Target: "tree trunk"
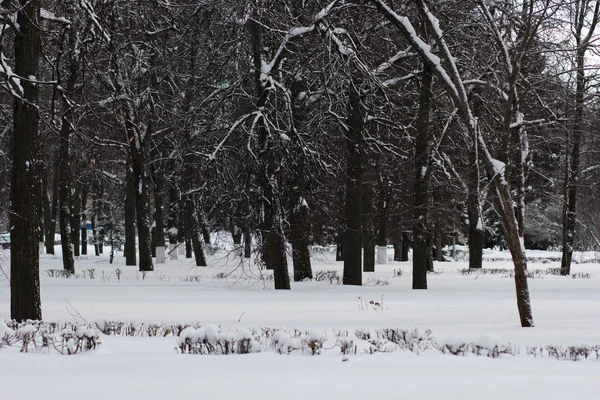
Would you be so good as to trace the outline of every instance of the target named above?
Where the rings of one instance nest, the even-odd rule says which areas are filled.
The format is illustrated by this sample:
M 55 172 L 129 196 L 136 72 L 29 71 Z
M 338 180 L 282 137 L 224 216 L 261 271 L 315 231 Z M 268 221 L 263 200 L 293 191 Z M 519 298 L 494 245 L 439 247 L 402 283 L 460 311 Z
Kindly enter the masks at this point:
M 388 262 L 387 234 L 387 205 L 385 189 L 381 186 L 380 193 L 379 199 L 380 198 L 377 217 L 377 262 L 382 265 L 387 264 Z
M 150 216 L 149 192 L 146 174 L 141 163 L 133 162 L 135 188 L 137 188 L 136 197 L 136 215 L 138 235 L 139 263 L 139 271 L 153 271 L 154 269 L 152 258 L 151 244 L 150 225 L 149 214 Z
M 349 88 L 348 113 L 347 163 L 347 175 L 345 209 L 345 216 L 346 230 L 344 234 L 343 253 L 344 262 L 343 285 L 362 285 L 362 271 L 361 248 L 363 243 L 362 232 L 362 220 L 363 152 L 364 141 L 363 134 L 363 110 L 360 100 L 359 89 L 353 86 Z
M 430 162 L 430 146 L 432 139 L 432 133 L 430 127 L 430 113 L 432 105 L 432 91 L 433 75 L 430 67 L 424 63 L 421 83 L 419 101 L 419 108 L 416 125 L 416 134 L 414 155 L 415 159 L 415 177 L 413 197 L 414 213 L 413 238 L 413 289 L 427 289 L 427 272 L 429 268 L 428 260 L 432 257 L 430 247 L 428 243 L 430 239 L 430 233 L 428 229 L 428 221 L 430 194 L 431 167 Z
M 171 185 L 169 191 L 169 198 L 170 208 L 168 222 L 169 251 L 169 256 L 170 260 L 177 260 L 178 252 L 177 245 L 178 247 L 178 228 L 179 206 L 179 197 L 175 186 Z
M 43 255 L 45 250 L 44 241 L 44 233 L 45 229 L 44 222 L 44 214 L 46 209 L 45 204 L 45 191 L 46 189 L 43 177 L 45 173 L 44 169 L 43 161 L 37 161 L 36 166 L 36 185 L 35 190 L 37 194 L 36 199 L 36 203 L 35 207 L 37 211 L 38 219 L 38 229 L 36 229 L 37 234 L 38 238 L 38 253 Z
M 292 257 L 294 273 L 294 281 L 299 282 L 313 277 L 311 264 L 309 247 L 310 243 L 310 232 L 311 228 L 308 204 L 302 197 L 292 212 L 291 229 L 290 239 L 292 246 Z
M 247 225 L 244 229 L 244 258 L 246 258 L 250 259 L 251 255 L 252 248 L 251 245 L 251 234 L 250 229 Z
M 443 252 L 444 240 L 444 236 L 442 228 L 440 222 L 438 221 L 435 228 L 435 234 L 436 232 L 435 238 L 436 242 L 435 243 L 435 255 L 436 261 L 440 262 L 444 262 Z
M 262 208 L 263 212 L 262 229 L 262 254 L 266 269 L 274 269 L 274 279 L 275 289 L 290 290 L 290 280 L 287 262 L 286 243 L 283 227 L 283 221 L 280 189 L 276 174 L 279 168 L 273 146 L 273 139 L 266 125 L 265 117 L 257 119 L 256 128 L 258 135 L 258 144 L 261 151 L 259 159 L 259 186 L 263 195 Z M 259 110 L 266 106 L 269 93 L 262 75 L 263 66 L 260 27 L 258 23 L 253 21 L 249 25 L 255 74 L 256 105 Z M 271 69 L 270 74 L 277 73 Z
M 338 233 L 336 241 L 336 261 L 344 261 L 344 234 L 342 234 Z
M 88 195 L 87 185 L 83 187 L 81 199 L 81 255 L 87 255 L 87 249 L 88 245 L 87 238 L 87 216 L 86 212 Z
M 94 246 L 95 256 L 99 256 L 100 254 L 98 242 L 98 236 L 96 223 L 96 219 L 95 215 L 92 215 L 91 219 L 91 223 L 93 239 Z
M 483 250 L 485 239 L 484 232 L 475 225 L 469 223 L 469 236 L 468 240 L 469 254 L 469 269 L 478 269 L 482 268 Z
M 427 245 L 427 249 L 426 253 L 427 257 L 426 261 L 427 269 L 428 272 L 433 272 L 434 270 L 434 254 L 433 249 L 434 239 L 434 235 L 430 232 L 428 236 Z
M 394 257 L 394 261 L 398 261 L 398 262 L 402 261 L 403 239 L 402 228 L 398 226 L 396 226 L 393 231 L 393 235 Z
M 363 182 L 362 203 L 362 223 L 363 245 L 363 271 L 368 272 L 375 272 L 375 244 L 376 240 L 374 223 L 373 206 L 373 195 L 372 178 L 371 174 L 365 174 L 369 177 Z
M 233 224 L 231 231 L 234 249 L 233 252 L 234 257 L 238 258 L 243 256 L 242 235 L 243 237 L 242 230 L 235 224 Z
M 73 195 L 71 201 L 71 219 L 70 217 L 71 229 L 72 241 L 74 252 L 75 257 L 80 257 L 80 241 L 81 219 L 81 185 L 77 184 Z
M 469 264 L 469 269 L 478 269 L 482 268 L 482 261 L 484 241 L 484 236 L 482 216 L 479 197 L 479 185 L 480 177 L 478 161 L 473 153 L 474 152 L 470 152 L 469 159 L 470 164 L 467 179 L 467 213 L 469 222 L 468 227 Z
M 71 188 L 70 184 L 71 178 L 70 173 L 69 158 L 70 125 L 66 118 L 66 114 L 64 114 L 60 133 L 59 152 L 59 211 L 59 226 L 61 239 L 61 243 L 63 263 L 64 270 L 73 273 L 75 272 L 74 263 L 74 258 L 70 220 L 71 208 Z
M 193 258 L 193 253 L 192 242 L 190 237 L 187 237 L 183 240 L 185 240 L 185 256 L 188 260 L 189 259 Z
M 164 202 L 165 180 L 159 174 L 163 172 L 158 171 L 155 175 L 154 201 L 155 205 L 155 212 L 154 216 L 155 226 L 155 245 L 156 263 L 166 263 L 165 252 L 165 244 L 166 246 L 164 227 Z
M 208 246 L 210 249 L 211 243 L 210 230 L 205 222 L 202 222 L 201 226 L 202 236 L 203 239 L 206 246 Z
M 125 210 L 125 236 L 124 253 L 126 260 L 126 266 L 133 266 L 137 265 L 136 246 L 136 233 L 135 224 L 136 216 L 135 193 L 135 181 L 131 167 L 128 163 L 126 174 L 126 187 Z
M 185 204 L 186 210 L 186 225 L 185 230 L 191 243 L 191 247 L 193 250 L 195 258 L 196 266 L 207 266 L 204 250 L 202 246 L 201 233 L 195 202 L 192 198 L 188 198 Z M 186 242 L 186 252 L 187 250 L 187 240 Z
M 46 253 L 54 255 L 55 253 L 55 241 L 56 221 L 58 210 L 58 167 L 53 175 L 52 194 L 51 201 L 49 191 L 45 191 L 46 201 L 47 205 L 45 215 L 45 237 Z
M 25 101 L 15 98 L 13 105 L 13 130 L 11 138 L 12 164 L 10 199 L 12 211 L 10 215 L 11 263 L 11 277 L 10 281 L 11 293 L 11 318 L 18 321 L 42 319 L 39 274 L 38 223 L 38 211 L 36 207 L 36 196 L 41 195 L 35 191 L 36 183 L 36 169 L 34 163 L 38 156 L 39 140 L 38 133 L 39 115 L 35 105 L 38 100 L 39 90 L 38 85 L 21 79 L 22 96 Z M 21 8 L 17 11 L 16 22 L 20 30 L 15 36 L 15 75 L 24 77 L 40 76 L 38 70 L 41 51 L 41 42 L 39 28 L 40 0 L 19 0 Z M 15 85 L 11 79 L 8 85 Z
M 403 233 L 402 231 L 402 244 L 401 261 L 405 262 L 410 260 L 408 256 L 411 245 L 410 237 L 408 232 L 404 231 Z
M 572 258 L 574 247 L 577 222 L 577 197 L 579 181 L 581 144 L 581 140 L 583 131 L 584 103 L 585 87 L 586 83 L 585 78 L 585 48 L 577 48 L 577 65 L 575 111 L 572 139 L 572 146 L 570 158 L 570 170 L 567 156 L 565 172 L 566 177 L 565 182 L 566 187 L 565 192 L 563 218 L 562 256 L 561 265 L 561 275 L 570 275 Z

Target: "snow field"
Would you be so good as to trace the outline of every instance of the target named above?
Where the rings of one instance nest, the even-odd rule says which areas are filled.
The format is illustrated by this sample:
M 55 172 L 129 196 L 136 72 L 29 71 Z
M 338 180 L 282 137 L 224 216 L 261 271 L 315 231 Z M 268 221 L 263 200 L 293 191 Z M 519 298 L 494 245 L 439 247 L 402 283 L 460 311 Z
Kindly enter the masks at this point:
M 126 267 L 120 254 L 110 266 L 107 257 L 84 256 L 76 261 L 77 277 L 64 278 L 50 277 L 46 270 L 61 269 L 61 256 L 42 255 L 41 275 L 43 315 L 46 321 L 99 322 L 112 320 L 171 323 L 192 322 L 204 325 L 203 335 L 214 335 L 218 326 L 241 337 L 260 327 L 300 329 L 315 337 L 338 330 L 417 327 L 432 330 L 436 342 L 455 345 L 460 341 L 473 342 L 483 348 L 510 343 L 521 346 L 600 344 L 600 265 L 591 263 L 573 264 L 573 272 L 590 274 L 590 280 L 546 275 L 529 280 L 536 329 L 519 328 L 513 279 L 491 274 L 462 275 L 458 271 L 468 266 L 466 262 L 435 263 L 436 274 L 430 274 L 428 291 L 411 291 L 411 262 L 377 265 L 374 273 L 364 273 L 364 287 L 349 287 L 321 282 L 292 283 L 292 291 L 273 291 L 268 271 L 258 271 L 252 261 L 243 264 L 225 248 L 208 257 L 209 267 L 195 268 L 193 261 L 180 258 L 155 265 L 156 270 L 143 276 L 133 267 Z M 362 399 L 366 397 L 393 398 L 403 397 L 455 399 L 562 399 L 566 396 L 595 400 L 600 386 L 600 362 L 593 360 L 575 362 L 527 357 L 456 357 L 428 351 L 419 356 L 409 352 L 341 355 L 339 348 L 316 357 L 296 354 L 282 356 L 274 352 L 243 355 L 205 356 L 176 354 L 177 339 L 102 336 L 102 344 L 97 350 L 74 356 L 20 354 L 4 349 L 0 351 L 0 389 L 15 396 L 26 388 L 29 398 L 61 399 L 142 398 L 151 400 L 198 394 L 219 399 L 238 398 L 284 399 L 329 398 Z M 335 253 L 314 252 L 313 271 L 342 271 L 342 263 L 335 262 Z M 9 317 L 9 290 L 7 278 L 0 272 L 0 319 Z M 484 263 L 486 268 L 511 268 L 511 261 L 498 252 L 485 254 L 497 261 Z M 530 269 L 556 268 L 555 262 L 530 263 Z M 554 256 L 550 253 L 539 253 L 540 258 Z

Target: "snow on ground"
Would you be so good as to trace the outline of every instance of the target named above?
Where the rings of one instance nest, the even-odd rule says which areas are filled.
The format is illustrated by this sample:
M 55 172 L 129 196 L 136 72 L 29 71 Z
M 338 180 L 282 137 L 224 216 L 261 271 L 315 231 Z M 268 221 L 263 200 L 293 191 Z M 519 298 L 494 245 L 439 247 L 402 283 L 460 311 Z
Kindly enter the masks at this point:
M 347 287 L 321 282 L 292 283 L 292 291 L 274 291 L 270 280 L 259 280 L 260 274 L 253 262 L 243 264 L 224 249 L 209 257 L 210 267 L 196 268 L 192 259 L 169 260 L 144 277 L 133 267 L 126 267 L 120 254 L 111 266 L 107 256 L 83 256 L 76 261 L 77 277 L 63 278 L 49 277 L 47 270 L 62 269 L 60 256 L 42 255 L 41 289 L 44 319 L 50 321 L 93 321 L 114 320 L 175 323 L 182 322 L 214 323 L 232 329 L 265 327 L 328 331 L 391 327 L 418 327 L 431 329 L 436 340 L 459 337 L 471 342 L 486 337 L 523 346 L 550 344 L 600 344 L 600 264 L 589 263 L 573 264 L 573 272 L 591 274 L 590 280 L 548 275 L 529 280 L 536 329 L 519 328 L 513 279 L 500 275 L 479 274 L 463 275 L 457 271 L 467 267 L 467 262 L 435 263 L 436 274 L 429 275 L 429 291 L 411 291 L 411 263 L 377 264 L 375 273 L 364 273 L 364 287 Z M 305 399 L 309 396 L 319 399 L 363 399 L 368 396 L 394 399 L 407 394 L 415 398 L 557 399 L 572 395 L 580 399 L 595 399 L 600 388 L 600 360 L 574 362 L 506 356 L 500 359 L 445 356 L 435 353 L 418 356 L 406 352 L 351 356 L 346 363 L 337 352 L 314 357 L 268 353 L 224 356 L 176 355 L 174 338 L 129 338 L 104 336 L 102 346 L 93 353 L 71 356 L 20 354 L 0 349 L 0 390 L 9 394 L 27 393 L 27 398 L 94 399 L 144 398 L 149 400 L 197 394 L 217 398 Z M 336 270 L 341 275 L 342 263 L 336 262 L 334 252 L 315 253 L 312 266 L 315 271 Z M 9 284 L 0 271 L 0 318 L 9 318 Z M 503 252 L 486 253 L 485 268 L 511 268 L 510 259 Z M 541 260 L 530 265 L 530 269 L 558 268 L 554 253 L 528 252 Z M 7 273 L 7 254 L 0 256 L 0 267 Z M 381 307 L 369 306 L 369 301 L 381 302 Z M 94 280 L 85 272 L 90 269 L 94 269 Z M 581 260 L 599 257 L 581 254 Z M 120 280 L 114 271 L 121 268 Z

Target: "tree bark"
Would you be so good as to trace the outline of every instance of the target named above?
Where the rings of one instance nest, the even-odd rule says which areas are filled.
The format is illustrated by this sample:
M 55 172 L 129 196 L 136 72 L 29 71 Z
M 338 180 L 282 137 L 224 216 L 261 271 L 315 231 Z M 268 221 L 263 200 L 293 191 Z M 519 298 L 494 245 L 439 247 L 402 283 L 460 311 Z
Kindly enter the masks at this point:
M 87 248 L 88 244 L 87 237 L 87 217 L 86 210 L 87 206 L 88 192 L 87 185 L 84 184 L 81 197 L 81 255 L 87 255 Z
M 74 254 L 75 258 L 80 256 L 80 241 L 81 219 L 81 192 L 82 192 L 80 184 L 76 184 L 75 190 L 71 198 L 71 215 L 70 219 L 72 240 Z
M 479 182 L 480 178 L 478 161 L 473 152 L 470 152 L 469 159 L 469 167 L 467 179 L 467 204 L 468 226 L 469 267 L 471 269 L 478 269 L 482 268 L 483 249 L 485 236 L 484 236 L 482 216 L 479 199 Z
M 373 196 L 372 177 L 370 173 L 365 174 L 368 178 L 364 180 L 362 190 L 362 223 L 363 245 L 363 272 L 375 272 L 375 244 L 376 240 L 373 210 Z
M 403 232 L 402 233 L 402 244 L 401 261 L 405 262 L 410 260 L 408 256 L 411 245 L 409 234 L 410 233 L 405 231 Z
M 294 282 L 302 281 L 313 277 L 311 264 L 309 247 L 310 243 L 310 218 L 308 205 L 305 200 L 301 198 L 300 203 L 298 203 L 292 212 L 291 223 L 291 234 L 290 239 L 292 246 L 292 255 L 294 274 Z
M 262 228 L 262 257 L 266 268 L 274 270 L 274 279 L 275 289 L 290 290 L 290 280 L 287 261 L 286 242 L 283 227 L 283 221 L 281 199 L 281 193 L 276 173 L 278 167 L 275 155 L 273 139 L 266 126 L 265 117 L 257 119 L 256 128 L 258 135 L 258 144 L 261 151 L 259 157 L 259 185 L 263 196 L 262 207 L 263 213 Z M 265 82 L 261 74 L 263 66 L 260 25 L 254 21 L 249 24 L 253 59 L 256 96 L 256 105 L 259 110 L 266 106 L 269 92 L 265 87 Z M 271 69 L 270 74 L 276 74 L 276 70 Z
M 132 169 L 128 162 L 126 174 L 126 187 L 125 210 L 125 236 L 124 253 L 126 260 L 126 266 L 133 266 L 137 265 L 136 244 L 136 233 L 135 224 L 136 216 L 135 193 L 135 183 Z
M 430 146 L 432 139 L 432 133 L 430 127 L 430 114 L 433 96 L 432 92 L 433 74 L 431 68 L 424 63 L 420 84 L 419 109 L 417 119 L 415 146 L 414 152 L 415 162 L 415 177 L 413 197 L 414 214 L 413 237 L 413 289 L 427 289 L 427 272 L 429 268 L 428 259 L 432 257 L 431 248 L 428 243 L 431 235 L 428 228 L 428 221 L 430 194 L 431 167 L 430 162 Z
M 377 262 L 380 264 L 388 264 L 387 232 L 387 218 L 388 220 L 387 211 L 387 195 L 383 186 L 384 185 L 380 185 L 380 191 L 378 211 L 377 218 L 377 238 L 376 242 L 377 246 Z
M 244 229 L 244 258 L 250 259 L 252 250 L 251 243 L 251 234 L 250 229 L 247 225 Z
M 191 242 L 191 249 L 193 249 L 195 258 L 196 266 L 207 266 L 206 259 L 202 245 L 201 235 L 201 231 L 195 203 L 191 196 L 187 200 L 185 204 L 186 210 L 186 225 L 185 230 L 188 238 Z M 188 247 L 186 242 L 186 253 Z
M 58 211 L 58 169 L 57 167 L 53 174 L 52 185 L 52 195 L 50 199 L 50 191 L 46 189 L 45 193 L 47 206 L 45 212 L 45 237 L 46 253 L 54 255 L 55 251 L 54 247 L 55 243 L 56 220 Z
M 235 258 L 243 256 L 243 252 L 242 239 L 243 234 L 242 229 L 241 229 L 234 223 L 231 228 L 231 232 L 232 236 L 234 250 L 232 251 Z
M 165 180 L 159 174 L 163 172 L 157 172 L 155 175 L 155 183 L 154 194 L 155 212 L 154 216 L 155 224 L 155 243 L 156 263 L 166 263 L 165 252 L 165 244 L 166 246 L 164 227 L 164 208 L 163 204 L 164 202 Z
M 137 190 L 136 195 L 136 218 L 138 234 L 139 266 L 139 271 L 153 271 L 154 269 L 152 258 L 151 244 L 150 225 L 149 217 L 150 212 L 148 180 L 142 160 L 132 162 L 134 179 L 134 186 Z M 142 157 L 140 154 L 133 158 Z
M 11 140 L 12 159 L 11 186 L 10 196 L 12 211 L 10 215 L 11 261 L 11 318 L 18 321 L 42 319 L 39 273 L 38 224 L 38 212 L 35 199 L 41 194 L 35 191 L 37 177 L 34 162 L 38 158 L 39 140 L 38 134 L 39 116 L 35 105 L 38 101 L 39 93 L 38 85 L 22 80 L 22 99 L 15 97 L 13 105 L 13 130 Z M 39 76 L 39 61 L 41 53 L 41 43 L 39 27 L 40 1 L 34 0 L 19 0 L 21 8 L 17 11 L 16 20 L 19 29 L 15 37 L 15 74 L 22 77 Z
M 338 235 L 336 241 L 336 261 L 344 261 L 344 233 L 338 233 Z
M 344 234 L 343 251 L 344 266 L 343 273 L 343 285 L 362 285 L 362 271 L 361 248 L 363 243 L 362 232 L 362 210 L 363 150 L 364 143 L 363 132 L 363 110 L 358 89 L 352 85 L 349 89 L 348 113 L 347 164 L 346 170 L 347 174 L 346 188 L 345 215 L 346 230 Z
M 168 222 L 169 251 L 169 256 L 170 260 L 177 260 L 178 256 L 178 251 L 177 247 L 179 243 L 178 240 L 178 234 L 179 200 L 180 202 L 176 187 L 173 185 L 171 185 L 169 191 L 169 202 L 170 208 Z
M 443 254 L 444 236 L 443 231 L 440 224 L 439 220 L 435 227 L 435 255 L 436 261 L 441 262 L 445 261 L 444 260 Z
M 63 116 L 60 134 L 59 153 L 59 224 L 63 263 L 64 270 L 74 274 L 75 270 L 74 263 L 74 258 L 70 220 L 71 208 L 71 187 L 70 183 L 71 179 L 69 161 L 70 157 L 69 152 L 69 146 L 71 130 L 70 125 L 66 118 L 67 112 Z
M 585 85 L 585 56 L 586 48 L 578 46 L 576 57 L 576 74 L 575 112 L 573 128 L 571 140 L 572 146 L 570 157 L 570 169 L 567 156 L 565 172 L 565 193 L 563 213 L 563 228 L 561 270 L 561 275 L 570 275 L 572 258 L 574 247 L 576 231 L 577 203 L 578 185 L 581 160 L 581 142 L 583 130 L 584 117 Z M 578 37 L 577 43 L 581 44 Z

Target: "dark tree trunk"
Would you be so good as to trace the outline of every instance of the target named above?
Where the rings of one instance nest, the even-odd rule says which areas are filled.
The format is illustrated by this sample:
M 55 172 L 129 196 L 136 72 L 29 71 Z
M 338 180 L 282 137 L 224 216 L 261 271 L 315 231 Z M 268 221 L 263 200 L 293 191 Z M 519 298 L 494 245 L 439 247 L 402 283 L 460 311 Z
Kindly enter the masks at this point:
M 193 253 L 192 242 L 190 237 L 187 237 L 183 240 L 185 240 L 185 256 L 188 260 L 189 259 L 193 258 Z
M 434 270 L 434 253 L 433 249 L 434 245 L 434 235 L 430 232 L 428 236 L 427 245 L 427 249 L 426 253 L 427 257 L 426 261 L 427 269 L 428 272 L 433 272 Z
M 385 188 L 380 186 L 380 193 L 378 205 L 377 222 L 377 234 L 376 243 L 378 249 L 377 260 L 379 264 L 388 264 L 387 234 L 387 207 L 388 201 L 386 200 L 387 196 L 385 192 Z
M 258 145 L 261 150 L 259 162 L 259 184 L 263 197 L 262 208 L 263 212 L 262 231 L 262 257 L 266 268 L 274 270 L 274 281 L 275 289 L 290 290 L 290 279 L 287 262 L 286 243 L 283 227 L 283 221 L 280 189 L 276 174 L 278 167 L 273 146 L 273 139 L 267 128 L 265 118 L 258 118 L 256 125 L 258 136 Z M 255 72 L 255 85 L 257 104 L 257 108 L 260 109 L 266 106 L 269 92 L 265 87 L 265 82 L 261 74 L 263 62 L 261 54 L 262 50 L 261 43 L 260 24 L 253 22 L 249 24 Z M 276 74 L 276 70 L 271 70 L 270 74 Z
M 243 254 L 242 238 L 243 234 L 242 229 L 241 229 L 234 223 L 231 230 L 234 248 L 234 256 L 237 257 L 241 257 Z
M 435 227 L 435 257 L 436 261 L 441 262 L 445 261 L 444 260 L 443 254 L 444 238 L 444 234 L 440 223 L 439 220 Z
M 10 199 L 12 211 L 10 215 L 11 263 L 11 318 L 18 321 L 42 319 L 39 275 L 38 220 L 38 211 L 36 205 L 36 196 L 41 195 L 35 191 L 37 177 L 34 162 L 38 157 L 39 139 L 38 134 L 39 120 L 38 111 L 35 106 L 38 100 L 39 90 L 37 85 L 21 79 L 22 95 L 26 101 L 14 98 L 13 109 L 13 130 L 11 138 L 12 164 Z M 21 8 L 17 12 L 17 23 L 20 29 L 15 36 L 15 74 L 19 76 L 40 76 L 38 70 L 41 51 L 41 44 L 39 28 L 40 0 L 19 0 Z M 7 84 L 14 85 L 10 80 Z
M 572 256 L 574 249 L 577 222 L 577 196 L 578 190 L 581 159 L 581 141 L 583 130 L 584 105 L 586 85 L 585 72 L 585 48 L 581 48 L 577 50 L 577 65 L 575 111 L 572 139 L 572 146 L 570 158 L 570 170 L 568 161 L 566 161 L 564 198 L 563 219 L 562 257 L 561 264 L 561 275 L 569 275 L 571 270 Z M 567 160 L 569 159 L 567 148 Z
M 292 257 L 294 273 L 294 282 L 302 281 L 305 279 L 312 279 L 313 276 L 312 271 L 309 246 L 310 244 L 310 224 L 309 209 L 305 200 L 301 198 L 299 204 L 297 204 L 292 213 L 291 228 L 291 234 L 290 238 L 292 246 Z
M 73 273 L 75 272 L 73 247 L 72 240 L 72 235 L 70 221 L 71 207 L 70 203 L 71 199 L 70 172 L 69 157 L 70 126 L 64 114 L 60 133 L 59 154 L 59 213 L 59 228 L 60 230 L 63 266 L 66 271 Z
M 155 227 L 152 227 L 151 230 L 151 249 L 153 259 L 155 256 L 156 258 L 156 231 Z
M 201 226 L 202 235 L 205 245 L 209 246 L 210 247 L 211 246 L 211 242 L 210 231 L 206 223 L 203 222 Z
M 195 258 L 196 266 L 207 266 L 207 264 L 201 239 L 201 230 L 199 225 L 199 221 L 195 204 L 192 198 L 188 198 L 185 204 L 186 210 L 186 225 L 185 229 L 192 246 Z M 188 247 L 186 242 L 186 252 Z
M 176 260 L 178 251 L 177 247 L 179 242 L 178 241 L 178 230 L 179 204 L 180 200 L 176 188 L 172 185 L 169 190 L 169 197 L 170 209 L 168 221 L 169 252 L 169 258 L 172 260 Z
M 251 256 L 252 249 L 251 242 L 251 234 L 250 229 L 247 225 L 244 229 L 244 257 L 249 259 Z
M 125 236 L 124 253 L 126 260 L 126 266 L 133 266 L 137 265 L 136 248 L 136 236 L 135 223 L 136 217 L 135 194 L 135 182 L 132 169 L 129 164 L 127 165 L 126 180 L 125 218 Z
M 336 261 L 344 261 L 344 234 L 341 234 L 339 232 L 336 241 Z
M 141 163 L 136 167 L 134 166 L 134 177 L 135 187 L 139 188 L 136 197 L 136 218 L 138 234 L 139 266 L 139 271 L 153 271 L 154 269 L 152 258 L 151 246 L 150 223 L 149 219 L 150 211 L 148 181 L 146 174 Z M 135 165 L 139 163 L 132 163 Z
M 362 210 L 363 148 L 364 144 L 363 131 L 363 111 L 358 88 L 352 86 L 349 90 L 348 117 L 347 160 L 347 171 L 345 214 L 346 230 L 344 234 L 343 254 L 344 260 L 343 285 L 362 285 L 362 271 L 361 248 L 363 243 L 362 232 Z
M 394 261 L 399 261 L 397 262 L 403 261 L 402 259 L 403 239 L 402 228 L 399 226 L 394 229 L 393 234 L 394 257 Z
M 45 205 L 45 192 L 44 181 L 42 178 L 45 173 L 44 168 L 43 161 L 38 160 L 35 166 L 36 170 L 36 185 L 35 190 L 37 194 L 36 199 L 36 203 L 35 207 L 37 211 L 38 219 L 38 227 L 37 231 L 38 241 L 38 253 L 42 254 L 44 251 L 44 213 L 46 208 Z
M 95 256 L 99 256 L 100 254 L 98 240 L 98 236 L 95 216 L 93 215 L 91 218 L 91 223 L 93 239 L 95 254 Z
M 71 224 L 72 202 L 71 184 L 72 178 L 70 160 L 71 120 L 73 116 L 73 111 L 71 103 L 65 98 L 63 93 L 61 93 L 63 108 L 61 124 L 59 154 L 59 201 L 60 205 L 59 220 L 59 228 L 60 226 L 64 269 L 72 273 L 75 273 L 74 262 L 74 257 L 75 251 L 79 252 L 79 248 L 74 248 L 73 233 Z M 77 46 L 77 41 L 73 25 L 68 26 L 69 34 L 68 54 L 69 60 L 69 73 L 65 88 L 66 93 L 75 93 L 79 72 L 78 56 L 74 53 Z M 67 7 L 72 9 L 72 4 L 68 4 Z M 76 235 L 80 234 L 77 228 Z
M 165 243 L 164 216 L 164 200 L 165 182 L 162 176 L 157 176 L 162 172 L 158 172 L 155 177 L 154 201 L 155 205 L 155 212 L 154 216 L 155 226 L 155 249 L 156 263 L 166 263 L 165 251 L 166 241 Z
M 87 206 L 88 194 L 87 185 L 83 187 L 81 199 L 81 209 L 82 207 L 81 215 L 81 255 L 87 255 L 87 248 L 88 244 L 87 237 L 87 217 L 86 210 Z
M 483 231 L 475 225 L 469 224 L 469 240 L 468 244 L 469 250 L 469 268 L 473 269 L 477 269 L 482 268 L 483 249 L 485 238 Z
M 103 253 L 104 233 L 104 227 L 103 222 L 105 219 L 103 212 L 104 204 L 102 200 L 104 195 L 104 189 L 102 181 L 95 181 L 94 188 L 93 211 L 92 225 L 95 253 L 96 257 Z
M 58 209 L 58 169 L 53 173 L 52 194 L 51 199 L 49 190 L 46 190 L 44 194 L 46 197 L 45 224 L 45 239 L 46 253 L 54 255 L 55 253 L 55 241 L 56 221 Z
M 482 215 L 479 202 L 479 185 L 480 175 L 478 162 L 474 154 L 469 154 L 470 165 L 469 166 L 467 186 L 468 191 L 467 196 L 467 212 L 469 221 L 468 226 L 469 265 L 469 268 L 474 269 L 482 268 L 482 261 L 484 241 L 484 237 Z
M 408 256 L 411 245 L 410 237 L 408 232 L 404 231 L 403 233 L 402 231 L 402 243 L 401 260 L 399 260 L 404 262 L 409 261 L 409 257 Z
M 363 244 L 363 271 L 368 272 L 375 272 L 375 243 L 376 241 L 373 210 L 373 195 L 372 178 L 370 173 L 368 173 L 369 178 L 363 182 L 362 203 L 362 222 Z
M 150 140 L 147 136 L 143 141 L 139 133 L 130 118 L 129 113 L 125 113 L 128 139 L 130 143 L 129 148 L 131 173 L 133 182 L 133 192 L 135 200 L 135 208 L 138 242 L 139 271 L 154 271 L 151 247 L 150 218 L 150 197 L 148 183 L 149 180 L 147 175 L 145 161 L 145 143 Z
M 81 219 L 81 185 L 77 184 L 73 195 L 71 199 L 71 219 L 70 217 L 71 229 L 72 241 L 74 252 L 75 257 L 80 257 L 80 241 Z
M 303 78 L 297 77 L 291 85 L 292 109 L 292 116 L 293 124 L 290 130 L 291 144 L 292 183 L 288 189 L 291 193 L 292 199 L 290 231 L 290 241 L 292 245 L 292 257 L 294 273 L 294 281 L 298 282 L 307 279 L 312 279 L 311 255 L 310 251 L 312 227 L 306 193 L 307 179 L 306 172 L 306 161 L 304 145 L 300 139 L 299 130 L 302 130 L 306 122 L 307 115 L 302 101 L 299 101 L 302 92 L 306 93 L 306 86 Z
M 415 176 L 413 198 L 414 214 L 413 237 L 413 289 L 427 289 L 427 272 L 429 268 L 429 258 L 431 258 L 430 235 L 428 228 L 428 221 L 430 194 L 431 167 L 430 162 L 430 146 L 432 139 L 432 133 L 430 127 L 430 113 L 432 105 L 432 91 L 433 75 L 430 67 L 424 64 L 421 79 L 419 102 L 419 108 L 416 125 L 416 132 L 414 156 L 415 160 Z

